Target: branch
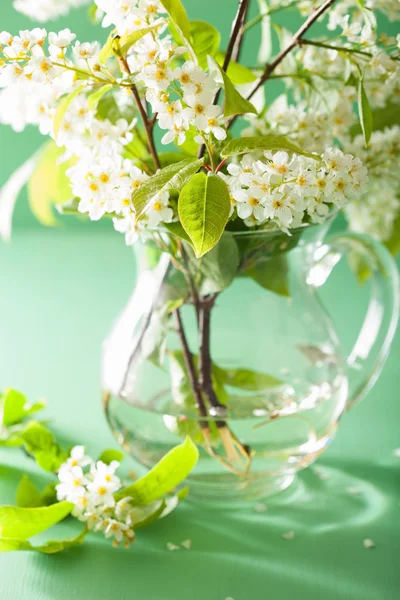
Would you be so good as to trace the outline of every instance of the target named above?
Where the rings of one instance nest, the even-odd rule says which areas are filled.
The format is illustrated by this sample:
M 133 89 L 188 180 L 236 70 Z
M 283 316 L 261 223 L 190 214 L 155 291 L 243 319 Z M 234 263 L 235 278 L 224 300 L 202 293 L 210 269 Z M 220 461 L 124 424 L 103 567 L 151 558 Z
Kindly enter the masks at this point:
M 197 376 L 192 354 L 189 348 L 184 329 L 181 315 L 179 308 L 175 312 L 177 326 L 177 330 L 182 346 L 184 360 L 186 369 L 195 400 L 201 417 L 207 418 L 207 411 L 201 392 Z M 206 420 L 200 420 L 200 426 L 204 429 L 208 429 L 208 425 Z
M 301 40 L 306 31 L 311 27 L 318 18 L 330 8 L 336 0 L 326 0 L 319 8 L 314 11 L 303 24 L 294 35 L 288 46 L 279 52 L 272 62 L 267 64 L 263 73 L 260 78 L 256 81 L 247 98 L 248 100 L 251 99 L 258 89 L 266 82 L 270 75 L 283 60 Z
M 212 407 L 226 409 L 219 401 L 214 389 L 212 378 L 212 363 L 210 351 L 211 343 L 211 312 L 218 294 L 213 294 L 202 301 L 200 309 L 200 318 L 199 322 L 200 338 L 199 366 L 200 380 L 200 385 Z M 216 425 L 220 428 L 226 426 L 225 421 L 216 421 Z
M 240 44 L 243 37 L 243 31 L 244 23 L 249 6 L 250 0 L 240 0 L 238 10 L 234 21 L 232 27 L 232 31 L 225 56 L 225 57 L 222 69 L 226 72 L 234 52 L 237 57 L 236 51 L 237 52 L 236 48 L 238 44 Z
M 240 52 L 241 40 L 243 36 L 243 28 L 245 19 L 249 5 L 250 0 L 240 0 L 237 12 L 232 26 L 232 30 L 225 57 L 222 69 L 226 72 L 232 57 L 235 47 L 237 43 L 239 44 L 237 52 Z M 206 147 L 204 143 L 199 147 L 198 157 L 199 159 L 203 157 L 205 152 Z M 214 98 L 213 104 L 217 104 L 222 89 L 220 88 Z
M 343 47 L 332 45 L 328 43 L 311 40 L 301 39 L 297 42 L 301 45 L 310 45 L 327 49 L 334 50 L 341 52 L 354 53 L 359 54 L 365 56 L 369 58 L 372 57 L 372 54 L 358 49 L 352 48 Z
M 132 84 L 130 88 L 139 112 L 146 134 L 149 150 L 153 159 L 155 167 L 157 170 L 161 168 L 161 166 L 155 145 L 153 135 L 153 130 L 155 122 L 155 119 L 149 119 L 147 112 L 143 105 L 139 94 L 136 85 Z M 130 69 L 125 57 L 120 57 L 119 62 L 122 69 L 124 71 L 129 75 L 131 75 Z

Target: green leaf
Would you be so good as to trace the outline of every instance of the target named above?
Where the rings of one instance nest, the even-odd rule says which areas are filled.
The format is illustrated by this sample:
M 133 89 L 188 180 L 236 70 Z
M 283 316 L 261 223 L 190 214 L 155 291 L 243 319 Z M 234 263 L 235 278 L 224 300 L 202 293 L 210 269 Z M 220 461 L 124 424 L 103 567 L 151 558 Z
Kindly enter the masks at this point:
M 60 164 L 56 161 L 66 152 L 63 148 L 58 148 L 54 142 L 51 142 L 45 146 L 37 167 L 32 176 L 28 184 L 28 194 L 30 207 L 33 213 L 40 222 L 48 226 L 54 226 L 57 222 L 53 213 L 53 205 L 63 205 L 72 198 L 72 191 L 70 185 L 70 181 L 66 174 L 67 169 L 72 165 L 71 161 Z
M 24 413 L 24 417 L 29 416 L 44 409 L 46 407 L 46 403 L 43 401 L 39 401 L 31 405 L 26 405 Z
M 188 158 L 162 169 L 143 183 L 140 186 L 133 194 L 132 199 L 138 218 L 143 216 L 157 193 L 173 189 L 180 190 L 184 185 L 199 169 L 203 163 L 202 159 Z
M 50 483 L 45 486 L 45 487 L 41 495 L 41 505 L 44 506 L 48 506 L 56 503 L 57 502 L 57 498 L 56 487 L 57 483 Z
M 172 151 L 170 152 L 162 152 L 158 153 L 158 157 L 162 168 L 164 168 L 173 164 L 180 162 L 192 157 L 187 154 L 188 153 L 182 152 L 176 152 Z M 144 158 L 143 159 L 141 155 L 141 160 L 150 168 L 154 168 L 154 162 L 152 157 L 150 156 Z M 138 162 L 138 166 L 140 167 L 140 162 Z
M 282 381 L 270 375 L 247 369 L 223 369 L 215 365 L 214 366 L 217 374 L 219 375 L 226 385 L 237 388 L 249 391 L 259 391 L 269 389 L 281 385 Z
M 227 117 L 239 114 L 244 114 L 249 113 L 258 114 L 257 110 L 251 102 L 242 97 L 233 84 L 229 77 L 212 57 L 208 57 L 208 61 L 210 66 L 210 71 L 214 65 L 222 77 L 225 94 L 224 111 L 224 117 Z
M 109 35 L 109 36 L 106 42 L 100 51 L 98 58 L 99 63 L 102 64 L 106 64 L 106 63 L 108 59 L 109 58 L 114 55 L 113 46 L 114 41 L 115 37 L 115 30 L 113 30 Z
M 228 221 L 231 207 L 230 196 L 227 186 L 221 178 L 213 174 L 206 176 L 203 172 L 193 176 L 183 188 L 179 197 L 178 208 L 181 223 L 186 232 L 192 240 L 197 258 L 203 256 L 217 244 L 223 232 Z
M 259 261 L 255 266 L 245 272 L 245 273 L 265 289 L 269 290 L 282 296 L 290 297 L 290 294 L 288 280 L 288 266 L 286 258 L 284 255 L 278 255 L 265 260 Z
M 359 81 L 358 94 L 358 110 L 360 122 L 362 130 L 364 137 L 366 147 L 368 146 L 371 135 L 373 128 L 373 120 L 370 105 L 364 87 L 362 77 Z
M 188 17 L 184 7 L 180 0 L 160 0 L 160 2 L 170 17 L 174 24 L 187 40 L 191 39 L 190 38 L 190 25 Z
M 87 86 L 86 82 L 77 87 L 60 102 L 56 111 L 53 122 L 53 129 L 55 138 L 57 139 L 61 126 L 67 111 L 74 99 L 81 93 L 85 90 Z
M 86 534 L 89 531 L 85 528 L 79 535 L 73 538 L 62 540 L 49 541 L 39 546 L 34 546 L 29 542 L 24 540 L 0 538 L 0 552 L 21 551 L 33 551 L 45 554 L 54 554 L 82 543 Z
M 393 227 L 392 234 L 390 238 L 384 244 L 388 249 L 394 257 L 400 250 L 400 212 L 399 212 L 394 222 Z
M 22 394 L 15 390 L 6 390 L 4 394 L 0 396 L 0 423 L 4 425 L 8 426 L 21 421 L 25 414 L 26 397 Z
M 196 62 L 197 58 L 190 41 L 191 34 L 190 33 L 190 25 L 188 17 L 184 7 L 180 0 L 159 0 L 170 17 L 170 30 L 175 40 L 182 46 L 186 47 L 191 55 L 192 59 Z
M 183 482 L 195 466 L 197 462 L 199 454 L 198 450 L 189 437 L 187 437 L 184 443 L 174 448 L 164 456 L 156 466 L 147 474 L 131 485 L 116 494 L 117 501 L 126 496 L 132 497 L 132 505 L 145 506 L 159 499 Z
M 116 40 L 114 40 L 114 51 L 115 49 L 118 51 L 116 52 L 122 56 L 126 56 L 131 47 L 137 43 L 141 39 L 150 32 L 157 30 L 159 26 L 155 24 L 155 26 L 148 27 L 141 29 L 137 30 L 130 34 L 122 37 L 118 39 L 118 47 L 116 48 L 115 45 Z
M 4 506 L 0 507 L 0 537 L 21 540 L 26 540 L 48 529 L 62 520 L 71 513 L 74 505 L 69 502 L 63 501 L 48 507 L 32 508 L 24 508 L 9 506 Z
M 315 154 L 312 154 L 303 150 L 291 142 L 285 137 L 272 134 L 268 134 L 268 135 L 233 139 L 222 149 L 221 154 L 224 158 L 258 151 L 277 150 L 282 150 L 295 153 L 301 155 L 307 156 L 316 160 L 320 160 L 319 156 Z
M 36 422 L 30 422 L 25 429 L 20 435 L 24 442 L 26 451 L 33 456 L 40 467 L 46 471 L 51 472 L 57 472 L 61 465 L 67 458 L 66 452 L 57 444 L 53 435 L 44 425 Z
M 258 0 L 260 15 L 264 15 L 261 21 L 261 45 L 260 45 L 257 57 L 257 62 L 263 65 L 267 63 L 271 56 L 272 52 L 272 36 L 271 19 L 269 15 L 267 14 L 269 9 L 268 4 L 266 0 Z
M 166 503 L 164 499 L 156 501 L 148 506 L 137 506 L 132 509 L 129 513 L 130 519 L 132 524 L 132 528 L 135 530 L 146 527 L 160 518 L 163 514 L 166 508 Z
M 180 222 L 173 222 L 169 223 L 164 223 L 163 225 L 174 235 L 184 240 L 192 246 L 192 243 L 190 238 L 183 228 Z
M 42 495 L 27 475 L 23 475 L 23 476 L 18 486 L 16 496 L 16 503 L 18 507 L 29 508 L 38 507 L 43 506 L 42 501 Z
M 107 449 L 100 454 L 99 460 L 108 465 L 113 461 L 117 461 L 117 462 L 121 463 L 124 457 L 124 455 L 121 451 L 112 449 Z
M 382 131 L 386 128 L 391 127 L 398 125 L 400 126 L 400 115 L 399 104 L 389 102 L 385 107 L 376 109 L 372 111 L 373 131 Z M 361 124 L 357 124 L 351 127 L 350 132 L 351 136 L 354 137 L 357 135 L 362 133 Z
M 194 50 L 196 54 L 199 64 L 203 69 L 207 69 L 207 55 L 214 57 L 219 50 L 221 38 L 219 31 L 211 24 L 201 21 L 190 21 L 190 31 Z
M 113 84 L 104 84 L 106 85 L 102 85 L 94 92 L 88 97 L 88 104 L 89 110 L 94 111 L 96 108 L 101 98 L 109 91 L 113 88 Z
M 258 77 L 248 68 L 234 61 L 230 61 L 228 68 L 226 72 L 233 85 L 240 85 L 254 82 Z M 214 58 L 218 64 L 222 67 L 225 59 L 225 53 L 219 51 Z
M 219 292 L 229 287 L 235 278 L 238 270 L 239 262 L 239 252 L 237 244 L 233 236 L 227 233 L 224 233 L 217 245 L 203 257 L 200 268 L 202 274 L 202 278 L 199 285 L 199 291 L 202 296 Z
M 115 125 L 118 120 L 122 118 L 126 119 L 130 123 L 136 115 L 136 111 L 133 103 L 128 103 L 119 105 L 115 95 L 109 94 L 102 97 L 99 102 L 97 107 L 96 118 L 102 120 L 107 120 Z M 134 140 L 137 144 L 137 135 Z M 144 144 L 142 148 L 145 148 Z M 130 149 L 130 144 L 128 146 Z

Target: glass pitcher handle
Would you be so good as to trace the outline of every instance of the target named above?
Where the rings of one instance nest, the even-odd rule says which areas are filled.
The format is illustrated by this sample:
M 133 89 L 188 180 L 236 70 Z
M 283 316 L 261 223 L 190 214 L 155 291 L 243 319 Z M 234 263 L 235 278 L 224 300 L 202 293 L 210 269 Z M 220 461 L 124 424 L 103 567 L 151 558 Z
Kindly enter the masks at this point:
M 400 285 L 399 274 L 394 260 L 388 251 L 384 246 L 367 235 L 349 233 L 331 237 L 328 242 L 317 249 L 313 258 L 313 263 L 307 278 L 307 283 L 316 288 L 321 287 L 326 281 L 335 266 L 345 254 L 351 253 L 363 261 L 369 268 L 371 272 L 371 290 L 369 304 L 364 321 L 355 343 L 347 359 L 349 383 L 349 393 L 347 405 L 347 409 L 351 408 L 363 398 L 375 383 L 381 371 L 388 354 L 398 324 L 400 305 Z

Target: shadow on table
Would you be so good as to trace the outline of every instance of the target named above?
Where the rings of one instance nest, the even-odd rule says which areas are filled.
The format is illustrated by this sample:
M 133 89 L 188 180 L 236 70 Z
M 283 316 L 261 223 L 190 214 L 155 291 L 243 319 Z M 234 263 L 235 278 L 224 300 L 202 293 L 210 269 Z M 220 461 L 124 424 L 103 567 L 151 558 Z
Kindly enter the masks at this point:
M 43 594 L 41 600 L 68 598 L 105 600 L 116 597 L 120 600 L 224 600 L 230 596 L 235 600 L 276 600 L 288 597 L 312 600 L 393 600 L 398 597 L 398 579 L 396 562 L 399 551 L 399 482 L 395 468 L 333 460 L 301 474 L 297 482 L 285 492 L 265 501 L 266 512 L 256 512 L 253 507 L 227 512 L 187 503 L 166 519 L 139 533 L 137 543 L 130 551 L 115 550 L 101 536 L 89 536 L 84 547 L 53 557 L 34 556 L 30 559 L 51 570 L 52 576 L 42 580 Z M 178 545 L 187 538 L 192 542 L 192 550 L 167 551 L 168 541 Z M 377 548 L 364 549 L 364 538 L 373 538 Z M 295 532 L 292 540 L 281 537 L 289 531 Z

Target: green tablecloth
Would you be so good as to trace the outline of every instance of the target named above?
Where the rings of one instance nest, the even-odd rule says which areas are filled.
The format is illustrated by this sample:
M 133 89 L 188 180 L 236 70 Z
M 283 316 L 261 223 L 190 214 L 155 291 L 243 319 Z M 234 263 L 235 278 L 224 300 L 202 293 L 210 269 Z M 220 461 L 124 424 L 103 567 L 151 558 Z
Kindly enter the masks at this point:
M 400 597 L 399 553 L 400 549 L 400 460 L 392 454 L 400 444 L 399 366 L 400 339 L 398 335 L 381 378 L 366 400 L 343 420 L 337 439 L 315 467 L 300 475 L 296 484 L 284 493 L 266 501 L 267 511 L 210 511 L 187 502 L 170 517 L 141 532 L 135 545 L 128 551 L 114 549 L 100 536 L 89 536 L 84 546 L 53 557 L 26 553 L 2 554 L 0 561 L 0 600 L 105 600 L 109 598 L 156 600 L 260 600 L 286 598 L 317 600 L 390 600 Z M 92 453 L 115 444 L 105 422 L 99 403 L 99 364 L 102 338 L 131 291 L 135 274 L 132 256 L 119 236 L 83 228 L 71 232 L 55 231 L 17 232 L 11 245 L 0 245 L 1 294 L 0 387 L 17 387 L 34 399 L 42 395 L 48 399 L 48 415 L 60 437 L 69 443 L 87 443 Z M 353 321 L 360 321 L 360 291 L 353 293 L 347 268 L 340 267 L 325 294 L 342 320 L 340 329 L 346 345 L 351 341 Z M 14 450 L 0 452 L 0 503 L 13 503 L 17 483 L 23 472 L 38 473 L 34 465 Z M 192 550 L 167 551 L 167 542 L 179 543 L 187 538 L 192 540 Z M 57 533 L 73 533 L 75 524 L 61 524 Z M 377 548 L 364 549 L 363 539 L 372 538 Z M 294 530 L 295 536 L 289 541 L 281 534 Z M 347 488 L 357 488 L 359 494 L 352 495 Z

